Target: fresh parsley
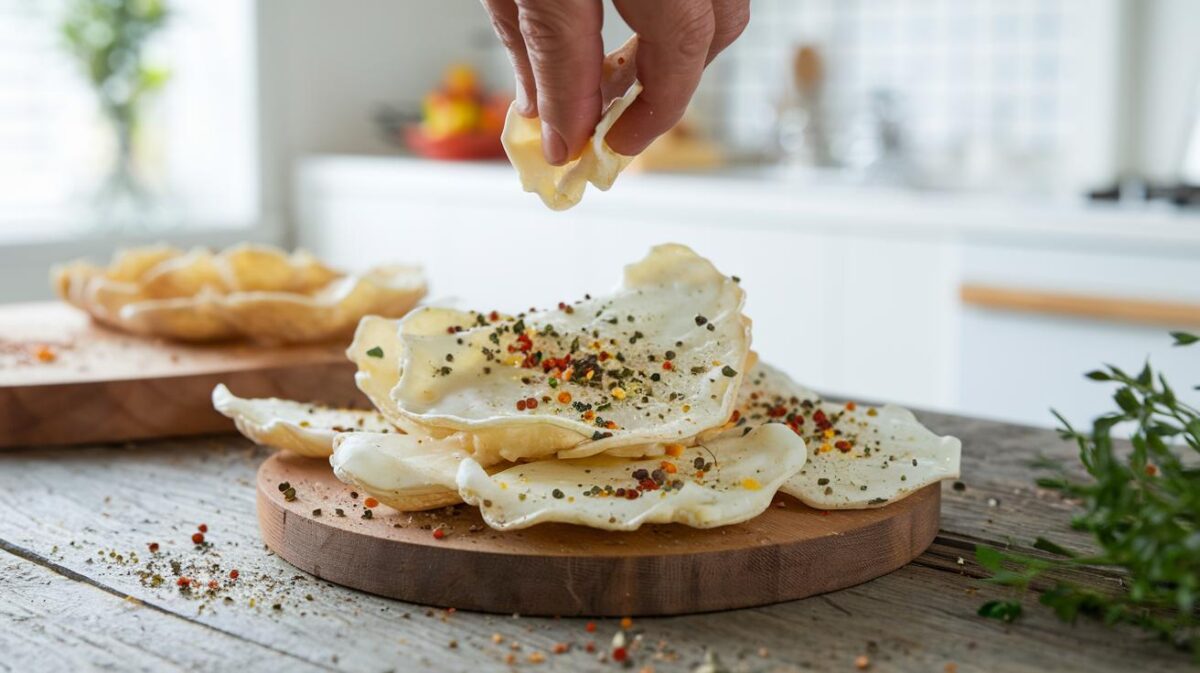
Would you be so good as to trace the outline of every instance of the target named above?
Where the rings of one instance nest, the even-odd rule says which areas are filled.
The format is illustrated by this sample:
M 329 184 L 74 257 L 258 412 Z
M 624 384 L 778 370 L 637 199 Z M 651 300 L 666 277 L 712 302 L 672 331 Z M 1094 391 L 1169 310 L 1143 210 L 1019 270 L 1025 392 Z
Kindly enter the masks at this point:
M 1112 591 L 1098 592 L 1058 578 L 1038 599 L 1061 619 L 1072 622 L 1080 615 L 1101 620 L 1106 624 L 1129 623 L 1149 631 L 1200 658 L 1200 411 L 1178 399 L 1163 374 L 1155 372 L 1148 362 L 1138 374 L 1130 375 L 1113 365 L 1087 374 L 1088 379 L 1117 385 L 1113 398 L 1117 409 L 1095 419 L 1089 432 L 1075 429 L 1056 411 L 1062 437 L 1079 445 L 1079 458 L 1089 477 L 1078 481 L 1060 468 L 1057 476 L 1038 479 L 1037 484 L 1081 503 L 1082 510 L 1072 519 L 1072 527 L 1092 534 L 1099 552 L 1082 555 L 1041 537 L 1032 546 L 1050 556 L 1036 556 L 980 546 L 976 549 L 977 562 L 991 573 L 990 582 L 1025 591 L 1033 580 L 1050 572 L 1078 566 L 1103 567 L 1119 572 L 1123 581 Z M 1011 622 L 1022 614 L 1019 600 L 990 601 L 979 609 L 979 615 Z M 1132 423 L 1130 450 L 1112 438 L 1115 426 Z M 1175 346 L 1188 346 L 1200 342 L 1200 337 L 1186 332 L 1172 332 Z

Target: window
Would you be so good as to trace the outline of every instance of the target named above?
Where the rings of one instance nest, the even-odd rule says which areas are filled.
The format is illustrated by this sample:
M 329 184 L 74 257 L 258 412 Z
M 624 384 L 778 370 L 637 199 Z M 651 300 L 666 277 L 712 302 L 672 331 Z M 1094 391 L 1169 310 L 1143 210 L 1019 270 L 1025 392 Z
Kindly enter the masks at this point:
M 150 196 L 134 209 L 110 210 L 104 181 L 111 175 L 115 154 L 115 137 L 79 64 L 66 48 L 60 27 L 71 0 L 0 0 L 0 242 L 59 239 L 93 230 L 150 233 L 183 229 L 251 227 L 259 218 L 259 156 L 256 121 L 254 21 L 254 3 L 247 0 L 166 0 L 170 14 L 165 28 L 147 43 L 146 60 L 171 72 L 163 89 L 146 104 L 137 133 L 139 165 Z

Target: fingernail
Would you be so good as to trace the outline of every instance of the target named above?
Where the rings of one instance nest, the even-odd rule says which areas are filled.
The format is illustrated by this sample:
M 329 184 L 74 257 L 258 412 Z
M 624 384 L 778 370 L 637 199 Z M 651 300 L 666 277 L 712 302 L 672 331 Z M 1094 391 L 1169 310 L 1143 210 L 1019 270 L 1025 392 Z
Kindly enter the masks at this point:
M 552 165 L 558 166 L 567 162 L 567 148 L 565 142 L 561 136 L 547 124 L 544 121 L 541 126 L 542 132 L 542 146 L 545 159 Z

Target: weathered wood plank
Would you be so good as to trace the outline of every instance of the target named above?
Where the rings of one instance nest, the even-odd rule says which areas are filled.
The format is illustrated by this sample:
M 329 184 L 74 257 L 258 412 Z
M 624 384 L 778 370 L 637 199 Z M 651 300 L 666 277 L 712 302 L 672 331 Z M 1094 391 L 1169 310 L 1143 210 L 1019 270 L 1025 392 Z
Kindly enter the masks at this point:
M 595 634 L 586 633 L 583 620 L 516 619 L 461 612 L 451 615 L 342 589 L 300 574 L 264 550 L 255 524 L 253 479 L 256 466 L 265 454 L 232 437 L 139 445 L 124 449 L 98 448 L 22 451 L 0 455 L 0 540 L 203 625 L 343 670 L 377 671 L 435 667 L 449 671 L 502 667 L 511 640 L 521 642 L 520 661 L 527 662 L 531 650 L 546 653 L 545 670 L 612 670 L 582 648 L 591 637 L 603 648 L 618 627 L 613 619 L 601 621 Z M 978 582 L 972 551 L 977 539 L 1003 544 L 1010 538 L 1024 549 L 1037 534 L 1080 545 L 1086 540 L 1066 528 L 1068 505 L 1035 492 L 1028 463 L 1038 452 L 1067 459 L 1074 451 L 1047 431 L 927 414 L 931 427 L 964 438 L 964 492 L 944 486 L 943 531 L 935 545 L 915 563 L 876 581 L 825 596 L 751 610 L 637 621 L 644 638 L 637 664 L 653 664 L 656 671 L 690 670 L 711 646 L 736 670 L 851 670 L 854 657 L 867 652 L 878 670 L 939 670 L 952 661 L 959 671 L 1132 670 L 1188 670 L 1188 658 L 1129 629 L 1110 630 L 1084 621 L 1072 628 L 1032 604 L 1022 622 L 1009 626 L 974 616 L 979 604 L 1003 591 Z M 168 581 L 158 587 L 144 585 L 137 572 L 145 569 L 149 541 L 161 543 L 160 556 L 189 564 L 216 565 L 223 573 L 236 566 L 242 578 L 206 602 L 180 593 L 165 561 L 155 565 Z M 198 523 L 208 523 L 210 547 L 197 552 L 189 539 Z M 652 654 L 660 641 L 675 655 L 657 661 Z M 574 645 L 568 654 L 549 654 L 556 641 Z M 1091 581 L 1101 586 L 1112 580 L 1096 573 Z M 109 556 L 111 549 L 122 555 L 124 564 Z
M 132 600 L 127 600 L 84 582 L 73 580 L 37 563 L 0 551 L 0 653 L 0 670 L 78 671 L 102 668 L 133 671 L 212 671 L 259 667 L 262 663 L 286 661 L 288 670 L 307 671 L 328 670 L 292 658 L 252 642 L 233 637 Z

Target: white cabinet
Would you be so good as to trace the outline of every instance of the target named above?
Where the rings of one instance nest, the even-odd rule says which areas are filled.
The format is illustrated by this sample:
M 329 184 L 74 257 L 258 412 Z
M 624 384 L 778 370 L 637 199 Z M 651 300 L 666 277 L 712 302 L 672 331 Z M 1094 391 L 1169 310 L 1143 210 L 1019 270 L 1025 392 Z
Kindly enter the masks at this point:
M 1045 425 L 1054 423 L 1049 411 L 1052 407 L 1073 422 L 1085 423 L 1111 405 L 1113 387 L 1085 380 L 1083 374 L 1109 362 L 1135 374 L 1148 357 L 1169 379 L 1182 397 L 1196 401 L 1200 396 L 1191 388 L 1200 383 L 1200 349 L 1173 349 L 1167 326 L 965 307 L 962 313 L 962 350 L 958 407 L 966 413 Z M 1184 301 L 1200 305 L 1200 257 L 1189 247 L 1151 251 L 1126 248 L 1120 251 L 1053 246 L 968 244 L 963 246 L 963 282 L 999 287 L 1075 293 L 1117 299 Z

